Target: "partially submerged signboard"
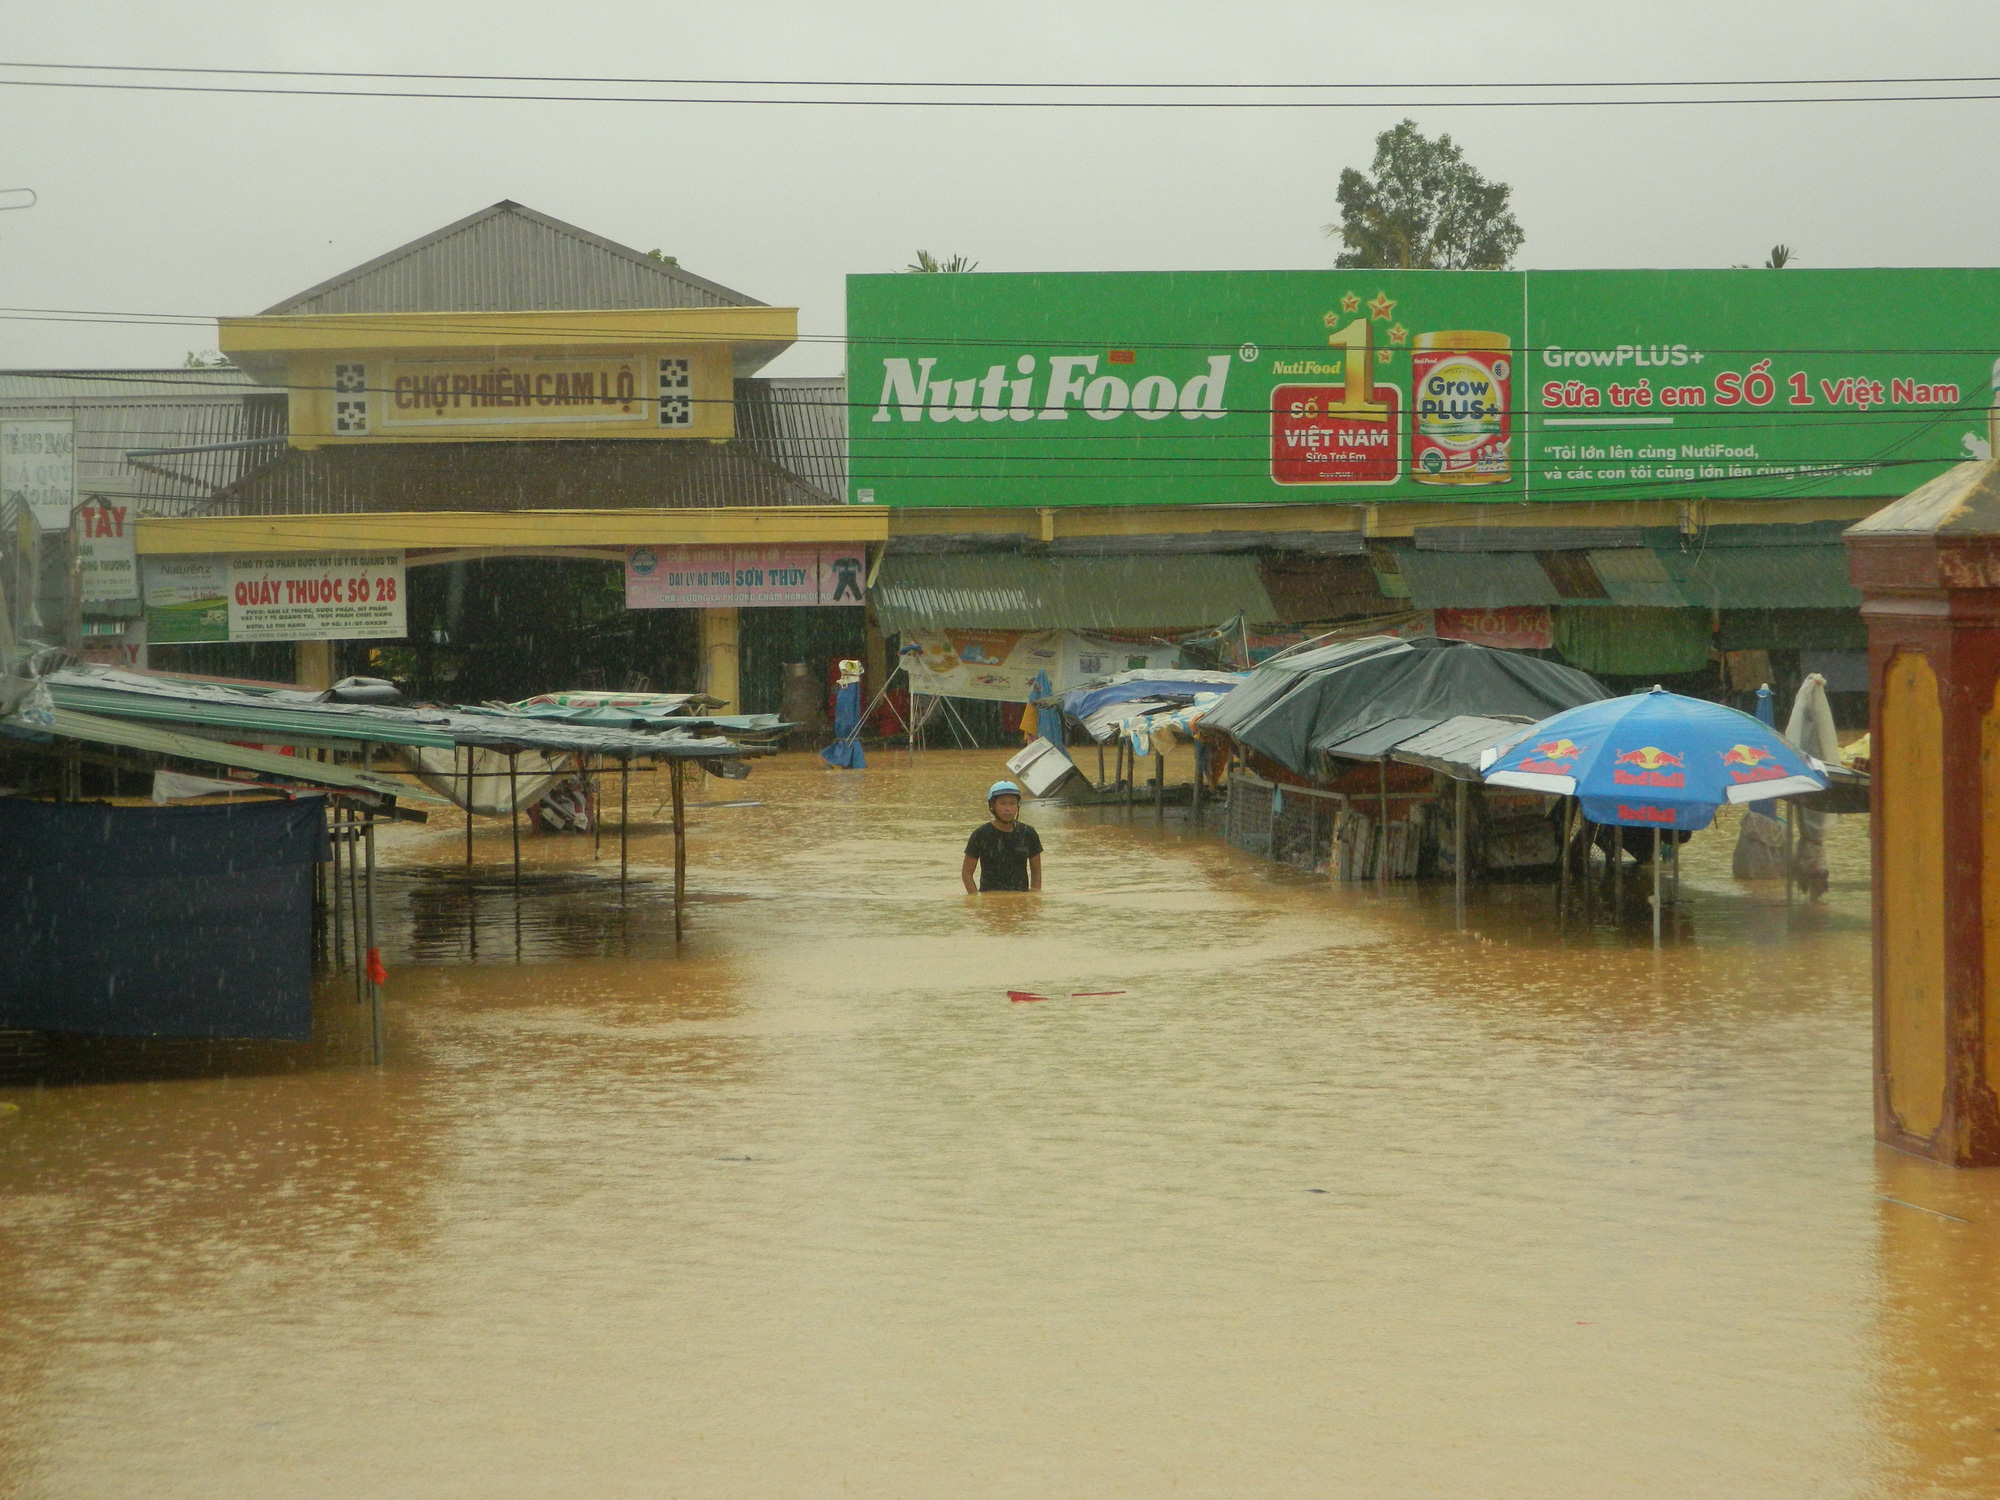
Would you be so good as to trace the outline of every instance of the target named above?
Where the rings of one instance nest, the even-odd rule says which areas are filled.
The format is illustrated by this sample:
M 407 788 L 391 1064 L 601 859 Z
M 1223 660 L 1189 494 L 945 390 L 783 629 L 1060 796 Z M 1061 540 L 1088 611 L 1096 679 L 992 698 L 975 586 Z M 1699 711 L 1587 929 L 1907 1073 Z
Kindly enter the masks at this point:
M 1981 450 L 2000 342 L 2000 270 L 1466 272 L 1321 271 L 849 277 L 851 498 L 896 506 L 1041 506 L 1302 501 L 1684 499 L 1898 495 Z
M 865 553 L 859 544 L 836 547 L 794 546 L 719 546 L 635 547 L 628 549 L 624 568 L 627 608 L 796 607 L 826 605 L 863 605 Z
M 145 558 L 143 573 L 148 639 L 151 644 L 239 641 L 280 641 L 401 638 L 407 633 L 405 554 L 397 553 L 285 554 L 266 556 L 158 556 Z

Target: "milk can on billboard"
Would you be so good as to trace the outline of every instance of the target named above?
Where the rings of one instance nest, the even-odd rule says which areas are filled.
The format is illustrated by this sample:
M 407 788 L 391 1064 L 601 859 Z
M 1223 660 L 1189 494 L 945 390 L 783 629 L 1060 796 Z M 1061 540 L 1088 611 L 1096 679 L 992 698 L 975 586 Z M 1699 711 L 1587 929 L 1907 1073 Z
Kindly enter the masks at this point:
M 1506 483 L 1510 477 L 1512 356 L 1509 336 L 1503 333 L 1473 330 L 1454 330 L 1418 334 L 1412 352 L 1413 415 L 1411 476 L 1417 483 L 1465 485 Z

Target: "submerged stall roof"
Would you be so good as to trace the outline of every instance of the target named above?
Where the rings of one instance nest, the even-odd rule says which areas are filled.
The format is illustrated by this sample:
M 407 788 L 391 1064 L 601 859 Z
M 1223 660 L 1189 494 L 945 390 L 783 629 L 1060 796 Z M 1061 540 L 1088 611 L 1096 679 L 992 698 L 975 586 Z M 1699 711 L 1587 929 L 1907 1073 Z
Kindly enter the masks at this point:
M 202 763 L 244 769 L 307 784 L 445 806 L 446 800 L 408 783 L 367 772 L 183 734 L 145 724 L 110 719 L 58 706 L 53 713 L 53 724 L 44 728 L 16 720 L 0 722 L 0 730 L 17 736 L 39 738 L 43 735 L 140 751 Z
M 1480 781 L 1480 759 L 1487 749 L 1517 740 L 1530 724 L 1525 719 L 1462 715 L 1445 719 L 1422 732 L 1401 741 L 1391 750 L 1390 759 L 1438 771 L 1457 780 Z
M 335 739 L 441 750 L 463 745 L 502 750 L 535 750 L 640 759 L 722 759 L 769 752 L 768 747 L 747 745 L 719 736 L 701 737 L 687 731 L 698 721 L 661 719 L 652 731 L 572 722 L 494 708 L 453 708 L 331 703 L 302 690 L 246 690 L 216 683 L 88 667 L 54 672 L 43 679 L 58 707 L 112 719 L 158 721 L 204 730 L 254 733 L 271 742 Z
M 1248 673 L 1173 669 L 1139 669 L 1098 678 L 1064 691 L 1056 699 L 1062 711 L 1074 718 L 1085 719 L 1108 707 L 1144 699 L 1156 699 L 1165 702 L 1187 702 L 1204 695 L 1227 694 L 1247 680 Z M 1038 698 L 1038 704 L 1050 701 Z
M 1242 744 L 1300 775 L 1312 775 L 1319 755 L 1378 758 L 1400 740 L 1461 714 L 1520 715 L 1531 722 L 1564 709 L 1612 696 L 1598 681 L 1570 667 L 1516 653 L 1457 642 L 1422 639 L 1399 641 L 1374 637 L 1321 651 L 1258 668 L 1251 681 L 1222 702 L 1204 721 L 1204 728 L 1223 729 Z M 1384 744 L 1358 738 L 1400 719 L 1404 732 Z M 1299 666 L 1313 657 L 1328 658 L 1317 665 Z

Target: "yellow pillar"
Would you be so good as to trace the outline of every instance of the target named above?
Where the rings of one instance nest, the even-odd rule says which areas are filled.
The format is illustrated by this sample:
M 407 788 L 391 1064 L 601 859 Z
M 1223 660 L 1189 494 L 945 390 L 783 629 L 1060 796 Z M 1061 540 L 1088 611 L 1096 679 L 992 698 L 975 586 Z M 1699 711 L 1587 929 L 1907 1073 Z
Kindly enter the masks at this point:
M 740 712 L 739 657 L 739 611 L 733 607 L 718 607 L 699 610 L 699 633 L 701 660 L 701 691 L 722 700 L 724 712 Z
M 333 682 L 333 644 L 329 641 L 302 641 L 295 643 L 295 678 L 298 686 L 309 690 L 320 691 L 331 687 Z

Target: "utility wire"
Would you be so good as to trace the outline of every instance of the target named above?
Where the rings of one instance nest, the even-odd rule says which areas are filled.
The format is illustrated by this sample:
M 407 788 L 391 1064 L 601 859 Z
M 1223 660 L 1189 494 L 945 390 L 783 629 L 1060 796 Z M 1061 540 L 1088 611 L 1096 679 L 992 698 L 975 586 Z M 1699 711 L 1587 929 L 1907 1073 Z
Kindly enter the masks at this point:
M 372 89 L 304 89 L 266 86 L 75 81 L 0 78 L 0 88 L 22 88 L 309 98 L 365 98 L 480 102 L 687 105 L 853 109 L 1114 110 L 1283 110 L 1562 109 L 1829 105 L 1909 103 L 1984 102 L 2000 99 L 2000 92 L 1655 97 L 1651 98 L 1415 99 L 1391 95 L 1378 99 L 1209 100 L 1103 99 L 828 98 L 796 96 L 771 96 L 566 94 Z
M 788 87 L 883 89 L 954 88 L 993 90 L 1053 90 L 1246 91 L 1261 90 L 1382 91 L 1403 88 L 1432 88 L 1456 90 L 1711 87 L 1716 88 L 1902 86 L 1961 84 L 2000 84 L 2000 75 L 1974 75 L 1811 78 L 1418 82 L 1372 83 L 1340 82 L 1165 82 L 988 80 L 786 79 L 544 75 L 199 67 L 118 64 L 0 61 L 0 68 L 144 74 L 476 82 L 591 84 L 605 86 Z

